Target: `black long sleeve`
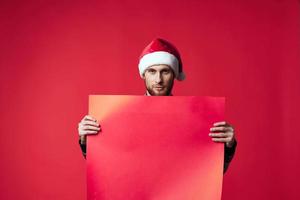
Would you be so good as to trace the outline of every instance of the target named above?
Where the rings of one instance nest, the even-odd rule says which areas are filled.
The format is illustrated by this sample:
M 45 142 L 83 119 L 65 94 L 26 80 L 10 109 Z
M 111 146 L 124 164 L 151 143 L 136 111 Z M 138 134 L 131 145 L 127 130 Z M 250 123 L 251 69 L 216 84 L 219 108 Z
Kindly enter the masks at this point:
M 232 147 L 230 148 L 226 147 L 225 143 L 224 146 L 224 160 L 223 173 L 225 173 L 226 172 L 228 168 L 230 163 L 234 156 L 237 144 L 237 142 L 238 141 L 234 140 L 234 143 Z
M 83 155 L 86 160 L 86 143 L 82 143 L 80 139 L 79 140 L 79 144 Z

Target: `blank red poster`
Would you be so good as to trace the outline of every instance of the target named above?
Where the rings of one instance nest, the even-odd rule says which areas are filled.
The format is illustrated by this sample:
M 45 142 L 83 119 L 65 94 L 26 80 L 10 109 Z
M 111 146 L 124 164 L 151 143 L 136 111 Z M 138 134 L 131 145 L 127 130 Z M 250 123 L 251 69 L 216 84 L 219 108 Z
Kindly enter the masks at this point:
M 165 96 L 161 97 L 110 95 L 90 95 L 89 100 L 89 114 L 97 119 L 101 125 L 102 129 L 99 135 L 88 136 L 87 153 L 87 175 L 88 199 L 113 200 L 221 200 L 223 165 L 223 144 L 212 142 L 209 136 L 209 129 L 215 121 L 224 121 L 224 98 L 185 96 Z

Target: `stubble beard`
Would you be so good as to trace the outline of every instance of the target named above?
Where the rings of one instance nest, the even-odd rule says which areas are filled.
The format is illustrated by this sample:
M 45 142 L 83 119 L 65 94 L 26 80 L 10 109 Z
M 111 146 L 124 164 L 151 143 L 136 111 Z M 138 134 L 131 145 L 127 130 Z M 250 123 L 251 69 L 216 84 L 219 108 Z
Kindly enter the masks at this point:
M 166 87 L 166 91 L 162 93 L 158 93 L 153 90 L 151 86 L 146 83 L 146 82 L 145 80 L 145 84 L 147 92 L 152 96 L 170 96 L 171 94 L 174 82 L 173 80 L 172 83 L 168 86 L 164 86 Z

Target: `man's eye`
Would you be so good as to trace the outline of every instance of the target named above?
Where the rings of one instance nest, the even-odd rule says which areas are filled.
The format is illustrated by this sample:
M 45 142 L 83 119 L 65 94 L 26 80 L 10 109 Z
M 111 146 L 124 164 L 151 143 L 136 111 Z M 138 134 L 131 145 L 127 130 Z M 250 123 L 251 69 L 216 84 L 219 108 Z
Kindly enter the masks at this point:
M 148 70 L 149 73 L 155 73 L 155 70 L 150 70 L 152 69 Z
M 164 74 L 169 74 L 170 72 L 170 70 L 165 70 L 161 72 Z

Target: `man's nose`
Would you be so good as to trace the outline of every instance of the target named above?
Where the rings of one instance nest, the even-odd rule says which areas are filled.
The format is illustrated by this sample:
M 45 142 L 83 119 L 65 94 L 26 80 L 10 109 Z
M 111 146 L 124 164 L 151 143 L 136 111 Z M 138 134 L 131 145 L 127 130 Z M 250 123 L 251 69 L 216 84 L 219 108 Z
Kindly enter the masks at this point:
M 155 82 L 157 83 L 161 83 L 162 82 L 162 78 L 160 73 L 156 73 L 155 78 Z

